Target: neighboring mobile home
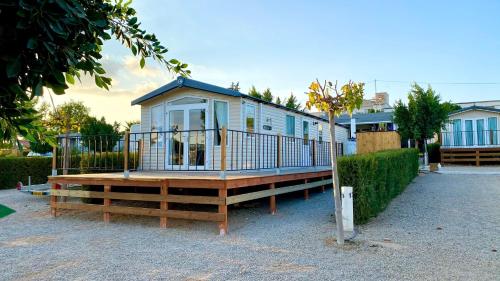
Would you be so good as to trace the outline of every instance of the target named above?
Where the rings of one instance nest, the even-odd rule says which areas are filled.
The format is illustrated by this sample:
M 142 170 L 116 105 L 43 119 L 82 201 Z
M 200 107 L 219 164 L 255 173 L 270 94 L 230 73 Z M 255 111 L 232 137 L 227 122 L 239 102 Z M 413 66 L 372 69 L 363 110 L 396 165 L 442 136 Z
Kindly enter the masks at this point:
M 141 133 L 129 136 L 132 143 L 142 138 L 142 158 L 139 165 L 142 169 L 163 170 L 220 170 L 219 162 L 222 127 L 227 128 L 226 170 L 252 170 L 288 167 L 330 166 L 329 142 L 330 138 L 328 120 L 305 112 L 291 109 L 255 98 L 237 91 L 182 77 L 173 81 L 133 101 L 132 105 L 141 105 Z M 345 127 L 336 125 L 337 150 L 341 155 L 343 144 L 347 141 L 348 131 Z M 280 156 L 276 155 L 279 144 L 281 152 Z
M 481 162 L 488 163 L 500 163 L 500 137 L 499 130 L 500 108 L 500 102 L 498 107 L 487 104 L 490 106 L 474 105 L 468 105 L 454 112 L 449 115 L 450 122 L 441 133 L 441 163 L 473 163 L 479 166 Z

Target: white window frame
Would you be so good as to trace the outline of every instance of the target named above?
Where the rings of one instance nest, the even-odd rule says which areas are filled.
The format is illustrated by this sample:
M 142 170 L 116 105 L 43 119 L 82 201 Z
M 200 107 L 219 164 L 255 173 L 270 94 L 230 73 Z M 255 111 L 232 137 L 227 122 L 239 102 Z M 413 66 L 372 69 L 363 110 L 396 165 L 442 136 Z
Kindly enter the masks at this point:
M 165 130 L 165 109 L 163 101 L 162 103 L 156 104 L 151 106 L 150 109 L 150 123 L 149 130 L 151 133 L 151 141 L 150 139 L 151 146 L 156 147 L 159 143 L 163 146 L 163 138 L 162 138 L 160 133 L 158 133 L 157 140 L 153 144 L 152 134 L 153 130 L 152 126 L 153 122 L 153 109 L 158 108 L 160 108 L 160 124 L 162 129 L 161 131 L 157 130 L 156 132 L 166 131 Z
M 285 136 L 290 137 L 296 138 L 296 116 L 294 115 L 289 114 L 285 114 L 285 133 L 284 131 Z M 287 123 L 288 117 L 292 117 L 293 119 L 293 135 L 289 135 L 288 132 L 288 125 Z
M 244 124 L 244 131 L 248 134 L 245 134 L 249 137 L 256 133 L 257 133 L 256 128 L 257 118 L 256 105 L 248 103 L 245 103 L 244 106 L 244 114 L 243 118 Z M 253 109 L 254 121 L 253 128 L 253 132 L 248 132 L 247 121 L 247 111 L 248 107 L 252 107 Z

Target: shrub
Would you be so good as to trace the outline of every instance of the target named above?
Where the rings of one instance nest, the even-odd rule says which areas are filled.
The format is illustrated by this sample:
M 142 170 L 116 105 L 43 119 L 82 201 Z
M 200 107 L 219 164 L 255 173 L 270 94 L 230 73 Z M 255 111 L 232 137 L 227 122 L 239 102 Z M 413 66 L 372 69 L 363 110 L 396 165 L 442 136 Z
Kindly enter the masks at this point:
M 399 149 L 352 156 L 342 157 L 338 159 L 338 168 L 341 186 L 352 186 L 354 199 L 354 220 L 356 224 L 366 223 L 370 218 L 374 217 L 379 213 L 384 210 L 393 198 L 400 194 L 418 173 L 418 149 Z
M 432 144 L 428 144 L 427 147 L 428 155 L 429 159 L 429 163 L 440 163 L 441 159 L 440 150 L 440 144 L 438 143 L 434 143 Z
M 31 176 L 31 184 L 37 184 L 46 183 L 48 175 L 51 175 L 51 162 L 52 158 L 48 157 L 7 157 L 3 158 L 0 158 L 0 189 L 15 188 L 17 182 L 21 181 L 24 185 L 28 185 L 28 177 Z

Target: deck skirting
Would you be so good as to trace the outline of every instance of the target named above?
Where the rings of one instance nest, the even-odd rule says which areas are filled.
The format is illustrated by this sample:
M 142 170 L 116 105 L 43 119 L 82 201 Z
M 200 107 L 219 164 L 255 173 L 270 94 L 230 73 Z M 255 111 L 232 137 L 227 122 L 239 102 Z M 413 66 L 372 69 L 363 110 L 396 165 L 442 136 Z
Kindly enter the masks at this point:
M 450 148 L 440 148 L 441 159 L 441 163 L 444 164 L 448 163 L 451 164 L 473 164 L 477 166 L 484 164 L 489 164 L 500 163 L 500 147 L 478 147 L 462 148 L 464 147 L 456 148 Z

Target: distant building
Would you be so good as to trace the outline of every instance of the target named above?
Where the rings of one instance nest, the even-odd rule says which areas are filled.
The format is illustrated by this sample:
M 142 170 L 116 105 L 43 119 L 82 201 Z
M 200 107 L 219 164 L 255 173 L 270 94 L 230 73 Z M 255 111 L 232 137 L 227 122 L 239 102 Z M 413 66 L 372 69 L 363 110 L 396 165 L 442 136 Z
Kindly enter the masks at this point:
M 360 109 L 356 110 L 355 113 L 365 113 L 386 112 L 392 112 L 393 110 L 389 103 L 389 94 L 386 92 L 377 92 L 374 97 L 370 99 L 364 99 Z

